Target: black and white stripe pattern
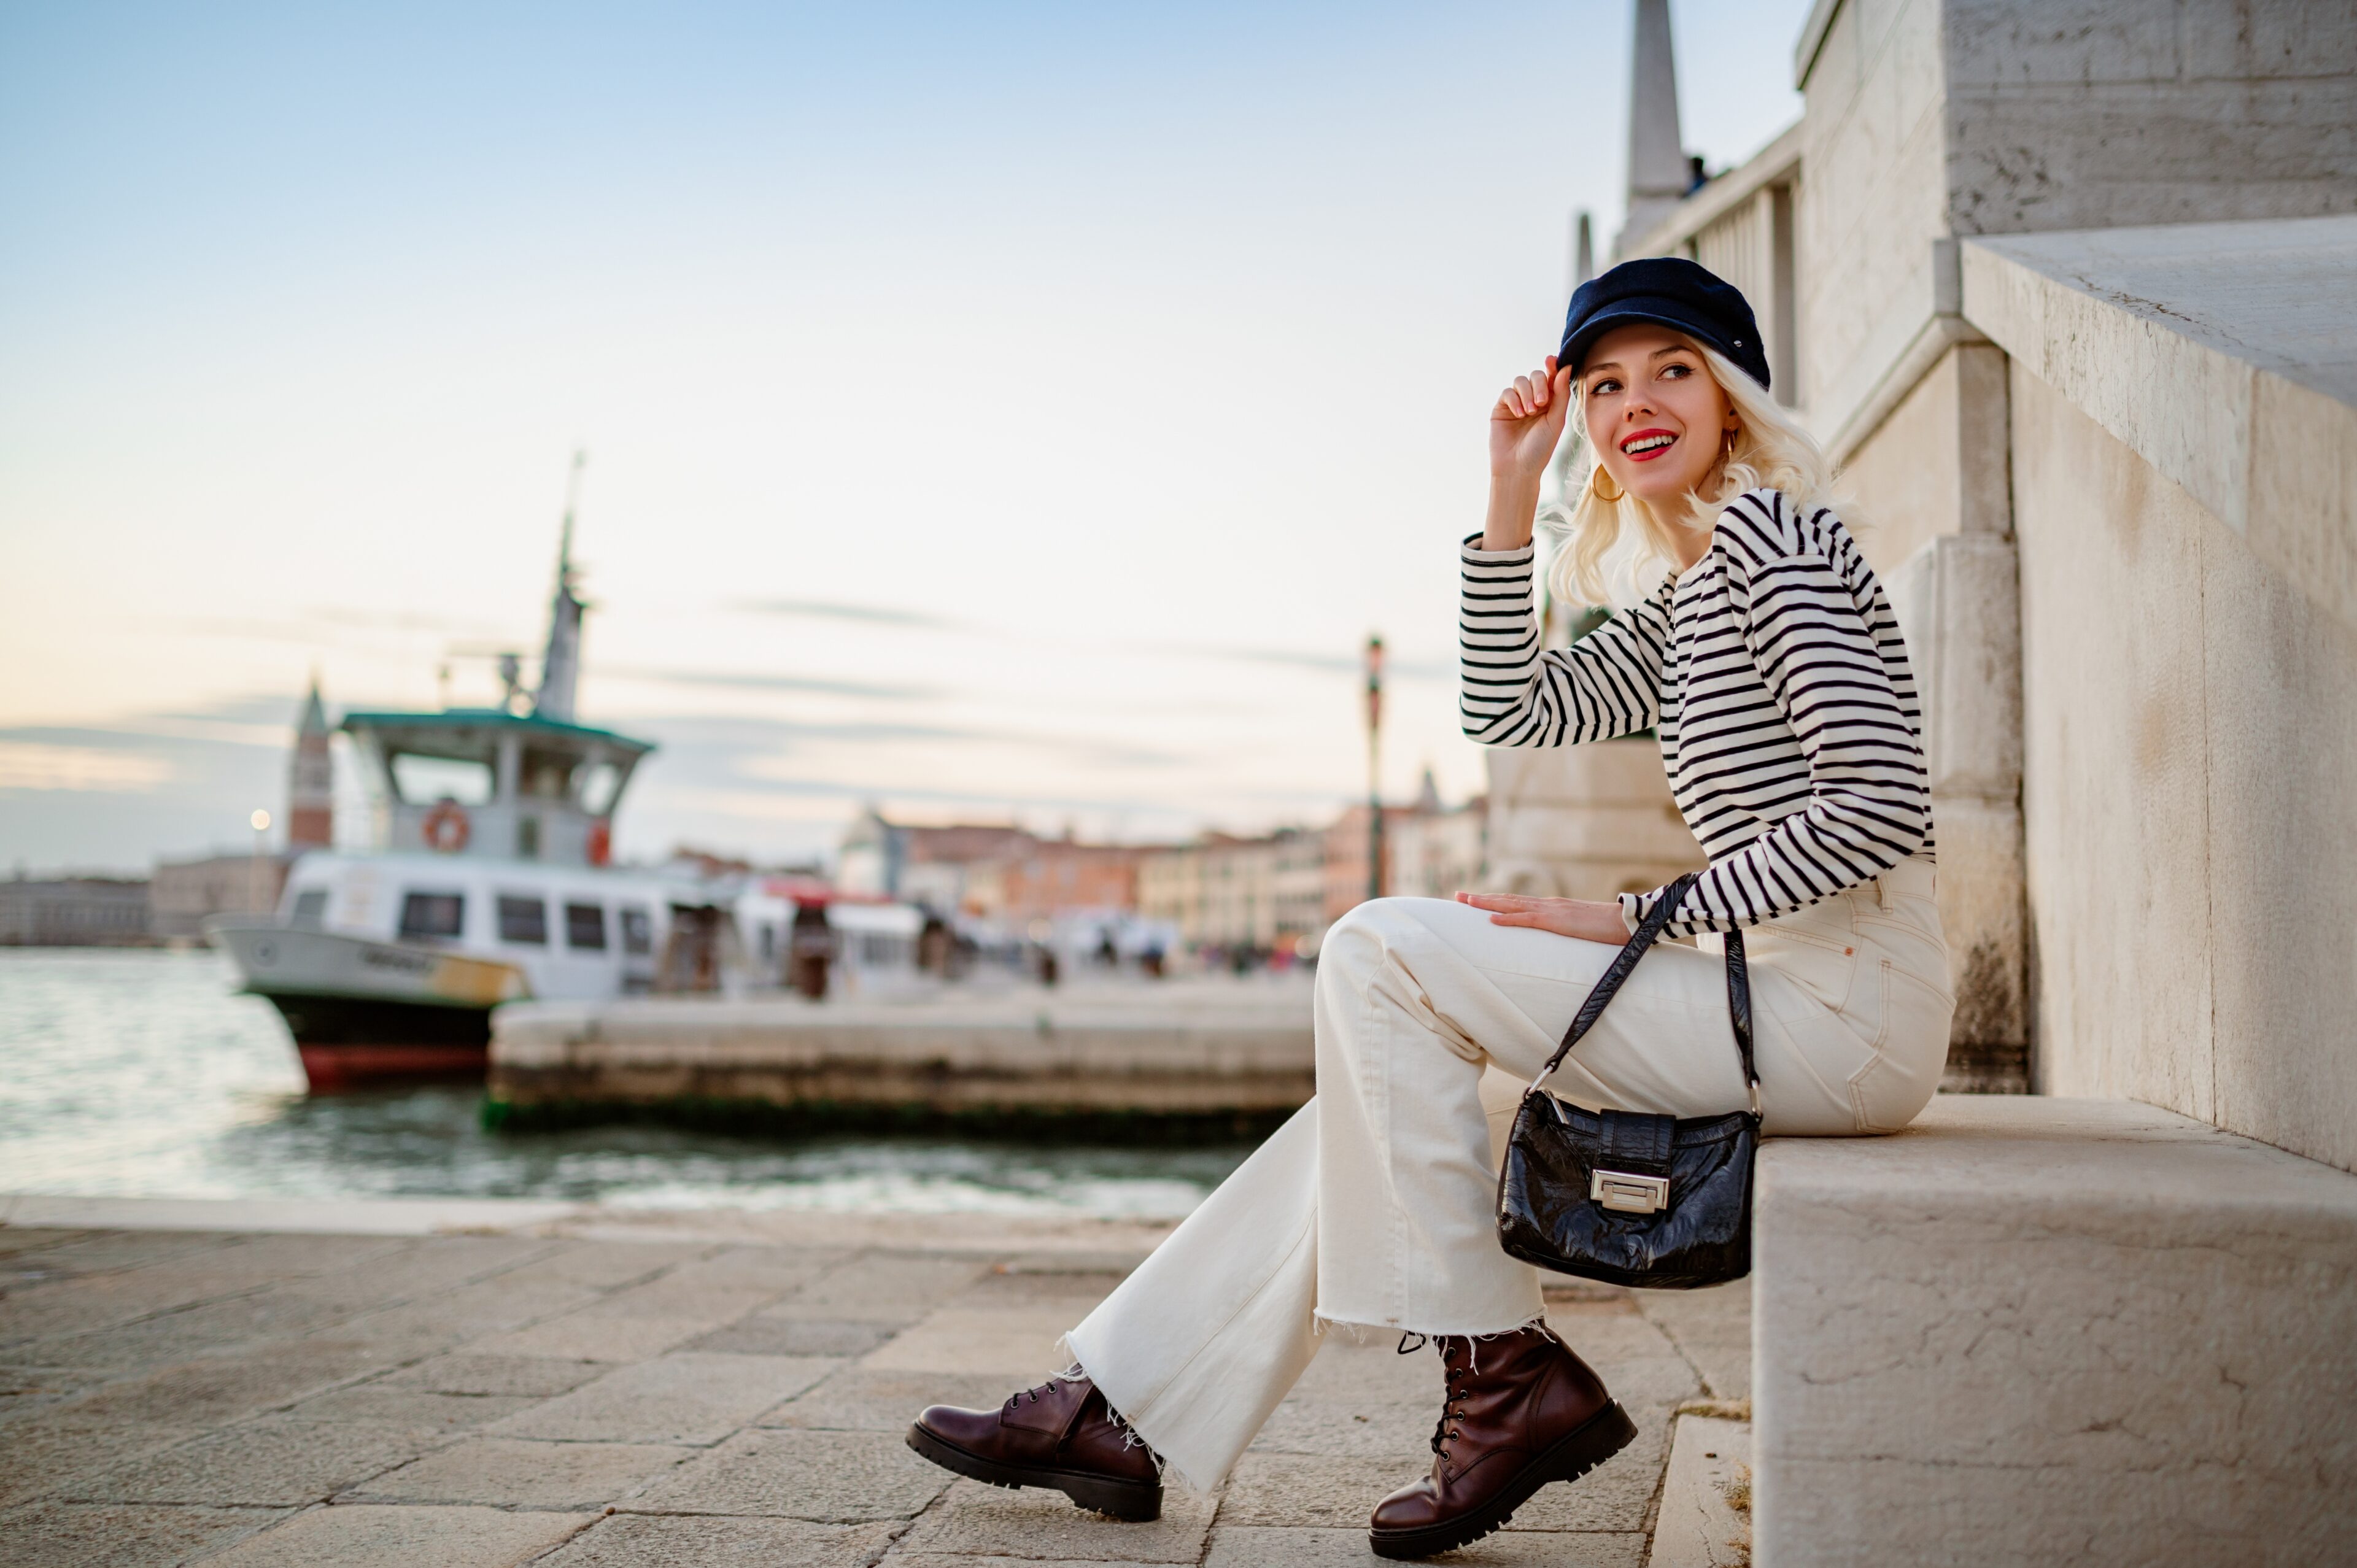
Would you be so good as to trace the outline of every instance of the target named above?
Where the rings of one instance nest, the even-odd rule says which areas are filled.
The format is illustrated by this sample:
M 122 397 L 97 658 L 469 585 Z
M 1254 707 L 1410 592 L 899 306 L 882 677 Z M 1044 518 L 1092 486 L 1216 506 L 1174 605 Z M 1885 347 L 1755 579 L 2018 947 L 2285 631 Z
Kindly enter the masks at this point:
M 1898 625 L 1880 585 L 1839 519 L 1824 508 L 1802 516 L 1781 492 L 1760 489 L 1737 499 L 1722 514 L 1704 560 L 1566 650 L 1540 650 L 1532 601 L 1533 549 L 1484 553 L 1471 538 L 1463 550 L 1461 719 L 1467 736 L 1486 746 L 1553 746 L 1603 739 L 1655 725 L 1675 800 L 1711 863 L 1668 929 L 1673 934 L 1736 929 L 1810 905 L 1933 847 L 1918 697 Z M 1631 929 L 1660 893 L 1620 896 Z

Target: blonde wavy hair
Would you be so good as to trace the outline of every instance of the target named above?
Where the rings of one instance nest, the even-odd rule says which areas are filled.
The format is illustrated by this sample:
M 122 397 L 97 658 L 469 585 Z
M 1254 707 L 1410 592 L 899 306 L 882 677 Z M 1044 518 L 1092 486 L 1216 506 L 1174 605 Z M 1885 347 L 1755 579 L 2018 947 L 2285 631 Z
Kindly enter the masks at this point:
M 1565 501 L 1547 508 L 1541 520 L 1554 532 L 1568 535 L 1568 546 L 1555 549 L 1547 575 L 1549 590 L 1559 602 L 1601 606 L 1615 602 L 1606 581 L 1606 562 L 1633 521 L 1638 546 L 1628 564 L 1631 591 L 1641 596 L 1645 567 L 1657 560 L 1664 569 L 1676 562 L 1676 529 L 1711 531 L 1725 506 L 1749 490 L 1764 488 L 1781 490 L 1799 510 L 1836 504 L 1831 466 L 1813 436 L 1750 376 L 1719 353 L 1680 334 L 1728 400 L 1739 422 L 1731 445 L 1715 473 L 1716 479 L 1692 494 L 1684 511 L 1666 516 L 1614 486 L 1609 499 L 1598 492 L 1599 456 L 1586 438 L 1580 380 L 1574 377 L 1571 419 L 1577 422 L 1587 462 L 1575 485 L 1567 482 Z M 1842 501 L 1843 521 L 1854 529 L 1861 525 Z

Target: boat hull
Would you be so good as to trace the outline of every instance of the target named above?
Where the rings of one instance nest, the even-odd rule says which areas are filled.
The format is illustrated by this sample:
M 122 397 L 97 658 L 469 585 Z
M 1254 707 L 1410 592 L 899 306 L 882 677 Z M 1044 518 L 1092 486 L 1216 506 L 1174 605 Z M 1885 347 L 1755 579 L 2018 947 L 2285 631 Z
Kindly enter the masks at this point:
M 487 1071 L 490 1010 L 500 1002 L 530 994 L 522 976 L 513 966 L 477 956 L 295 926 L 274 919 L 215 918 L 207 929 L 228 951 L 244 977 L 244 989 L 271 1002 L 285 1020 L 313 1092 L 332 1092 L 393 1081 L 435 1079 L 481 1079 Z
M 309 1089 L 316 1093 L 332 1093 L 392 1082 L 436 1079 L 482 1081 L 488 1070 L 490 1031 L 490 1008 L 418 1004 L 378 998 L 263 993 L 281 1013 L 294 1038 Z

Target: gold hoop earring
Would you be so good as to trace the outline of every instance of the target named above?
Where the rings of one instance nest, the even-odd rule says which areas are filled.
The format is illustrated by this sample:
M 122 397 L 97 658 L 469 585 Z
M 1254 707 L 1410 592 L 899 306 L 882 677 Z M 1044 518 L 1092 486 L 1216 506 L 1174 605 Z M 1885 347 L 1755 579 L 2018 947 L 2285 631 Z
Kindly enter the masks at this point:
M 1600 460 L 1591 467 L 1587 480 L 1587 489 L 1595 499 L 1606 504 L 1615 504 L 1625 498 L 1626 491 L 1615 483 L 1608 491 L 1606 485 L 1611 482 Z

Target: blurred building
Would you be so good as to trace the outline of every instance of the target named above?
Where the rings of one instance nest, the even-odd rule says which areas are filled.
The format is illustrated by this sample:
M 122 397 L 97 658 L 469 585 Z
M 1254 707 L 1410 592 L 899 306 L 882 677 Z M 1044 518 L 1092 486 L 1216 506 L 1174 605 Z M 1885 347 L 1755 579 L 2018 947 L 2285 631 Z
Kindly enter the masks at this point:
M 1069 835 L 1060 840 L 1041 840 L 1026 835 L 999 856 L 970 866 L 963 908 L 1018 924 L 1075 911 L 1121 912 L 1137 907 L 1137 865 L 1146 852 L 1135 846 L 1082 843 Z
M 1486 797 L 1477 797 L 1454 810 L 1441 807 L 1429 769 L 1415 811 L 1389 825 L 1384 861 L 1384 887 L 1387 895 L 1443 897 L 1483 886 L 1489 825 Z
M 1323 832 L 1323 925 L 1329 925 L 1370 897 L 1370 810 L 1364 803 L 1353 805 Z M 1383 807 L 1385 858 L 1388 865 L 1401 827 L 1419 814 L 1416 805 Z M 1388 872 L 1382 886 L 1386 893 L 1394 890 Z
M 261 914 L 274 909 L 293 860 L 307 851 L 333 847 L 333 778 L 330 737 L 332 733 L 316 673 L 298 708 L 288 771 L 288 791 L 283 818 L 287 834 L 285 853 L 221 854 L 156 862 L 147 885 L 149 930 L 158 939 L 175 940 L 201 939 L 204 918 L 216 914 Z
M 1184 944 L 1265 951 L 1297 950 L 1306 940 L 1312 948 L 1325 928 L 1324 841 L 1322 833 L 1300 829 L 1286 829 L 1258 839 L 1211 833 L 1194 843 L 1146 853 L 1137 866 L 1137 909 L 1143 917 L 1175 926 Z
M 1060 839 L 1043 838 L 1014 824 L 921 825 L 893 822 L 871 807 L 854 822 L 840 843 L 836 885 L 847 894 L 899 899 L 946 913 L 954 911 L 1020 922 L 1082 910 L 1103 912 L 1128 910 L 1136 905 L 1136 866 L 1145 851 L 1139 847 L 1083 843 L 1068 832 Z
M 1030 832 L 1012 824 L 916 825 L 891 822 L 872 805 L 857 817 L 839 843 L 836 884 L 845 893 L 899 899 L 945 912 L 974 908 L 978 893 L 1000 902 L 996 870 L 976 882 L 976 868 L 1000 865 L 1035 842 Z
M 91 876 L 33 880 L 20 876 L 0 884 L 0 946 L 136 946 L 150 941 L 147 882 Z
M 145 887 L 150 930 L 158 940 L 194 940 L 203 937 L 203 919 L 215 914 L 266 914 L 276 907 L 292 861 L 288 856 L 248 854 L 214 855 L 156 863 Z

